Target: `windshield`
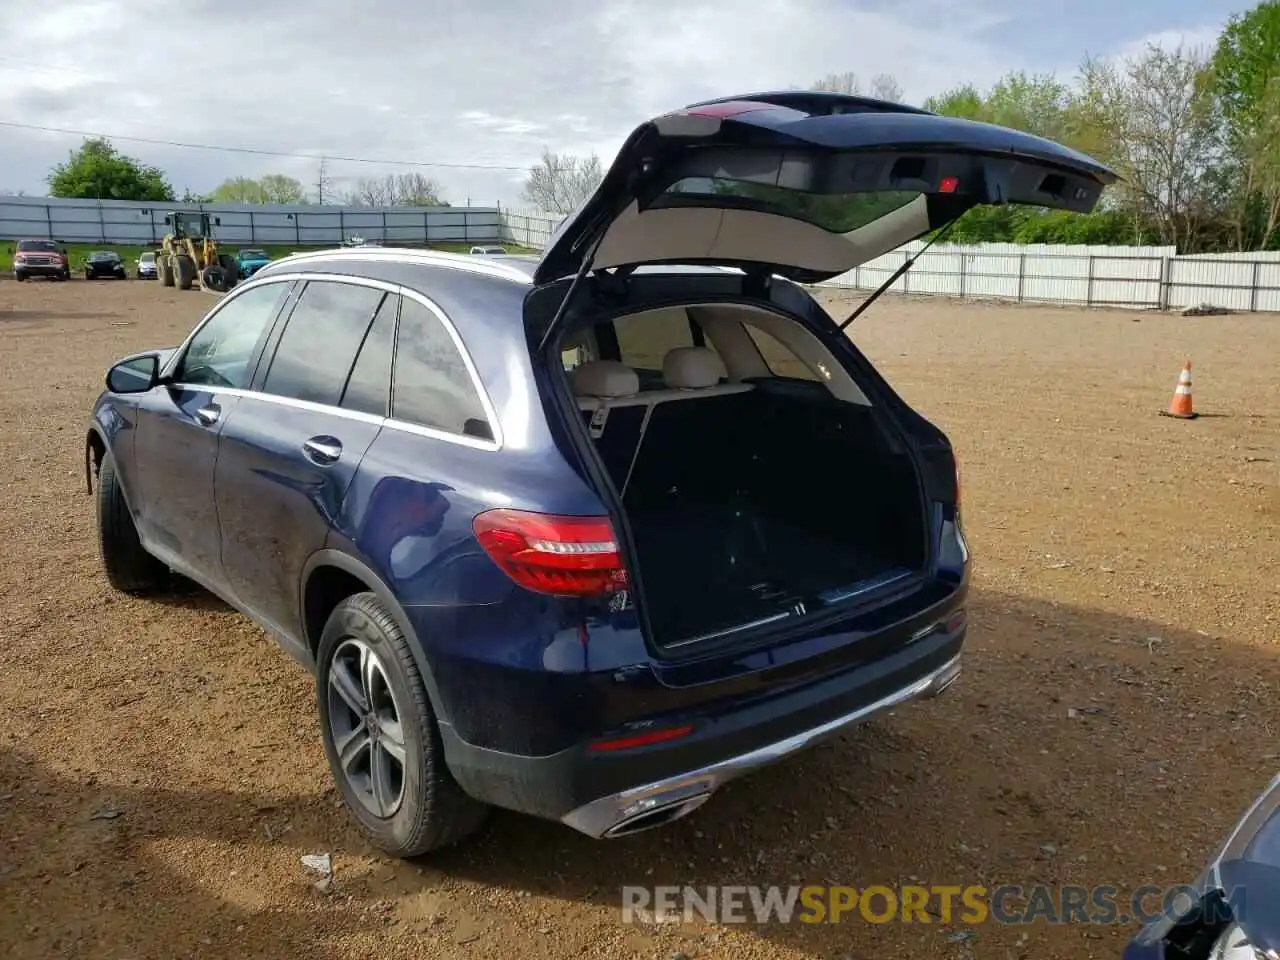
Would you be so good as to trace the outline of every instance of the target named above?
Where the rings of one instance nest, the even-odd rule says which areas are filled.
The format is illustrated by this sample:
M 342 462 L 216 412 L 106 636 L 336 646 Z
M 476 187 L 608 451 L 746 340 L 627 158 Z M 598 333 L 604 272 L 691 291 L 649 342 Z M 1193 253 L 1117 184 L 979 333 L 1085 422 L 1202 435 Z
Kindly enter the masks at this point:
M 254 258 L 265 259 L 266 257 L 265 251 L 253 248 L 240 250 L 241 257 L 246 258 Z
M 42 240 L 28 240 L 26 241 L 19 241 L 17 249 L 21 252 L 29 252 L 33 251 L 48 252 L 57 252 L 57 246 L 55 242 Z
M 112 260 L 117 259 L 117 255 L 115 253 L 107 251 L 96 251 L 90 254 L 89 259 L 94 260 Z
M 139 261 L 143 263 L 151 263 L 155 261 L 155 254 L 152 252 L 144 252 L 139 256 Z

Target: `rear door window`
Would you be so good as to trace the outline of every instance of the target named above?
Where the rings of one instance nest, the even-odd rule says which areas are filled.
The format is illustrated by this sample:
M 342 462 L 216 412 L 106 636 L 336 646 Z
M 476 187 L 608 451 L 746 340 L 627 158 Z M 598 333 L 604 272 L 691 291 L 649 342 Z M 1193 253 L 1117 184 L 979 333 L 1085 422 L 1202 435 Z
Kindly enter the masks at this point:
M 288 318 L 286 327 L 279 339 L 263 388 L 265 393 L 330 406 L 338 406 L 358 352 L 385 294 L 381 289 L 338 281 L 309 281 Z
M 443 323 L 431 310 L 412 298 L 404 297 L 401 306 L 394 363 L 392 417 L 397 420 L 454 434 L 493 440 L 493 434 L 478 391 L 459 350 Z
M 401 300 L 400 296 L 389 294 L 383 301 L 365 337 L 353 366 L 340 402 L 342 408 L 377 416 L 387 416 L 389 412 L 392 368 L 397 318 Z

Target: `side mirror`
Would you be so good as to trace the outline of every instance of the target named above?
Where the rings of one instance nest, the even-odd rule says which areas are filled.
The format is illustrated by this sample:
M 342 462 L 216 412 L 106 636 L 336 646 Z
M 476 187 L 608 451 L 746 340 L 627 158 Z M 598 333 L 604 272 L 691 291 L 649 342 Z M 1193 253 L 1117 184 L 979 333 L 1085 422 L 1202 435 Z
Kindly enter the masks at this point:
M 219 217 L 215 217 L 214 220 L 214 225 L 216 226 L 220 226 L 221 222 Z
M 165 215 L 164 220 L 165 225 L 172 225 L 172 219 L 171 215 Z
M 110 368 L 106 377 L 106 387 L 111 392 L 119 394 L 132 394 L 148 392 L 159 383 L 159 355 L 152 353 L 124 360 L 117 363 Z

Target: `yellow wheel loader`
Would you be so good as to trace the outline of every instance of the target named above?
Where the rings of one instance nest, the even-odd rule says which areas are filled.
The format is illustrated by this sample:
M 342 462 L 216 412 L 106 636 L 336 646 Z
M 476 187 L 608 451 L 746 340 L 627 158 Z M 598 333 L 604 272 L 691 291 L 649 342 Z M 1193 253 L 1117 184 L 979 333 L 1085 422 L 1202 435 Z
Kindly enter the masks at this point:
M 194 287 L 221 292 L 231 289 L 239 279 L 239 269 L 234 257 L 228 254 L 219 254 L 211 228 L 211 217 L 205 212 L 171 212 L 163 218 L 170 229 L 162 241 L 156 258 L 158 275 L 162 285 L 186 290 Z M 220 218 L 214 217 L 213 225 L 220 225 Z

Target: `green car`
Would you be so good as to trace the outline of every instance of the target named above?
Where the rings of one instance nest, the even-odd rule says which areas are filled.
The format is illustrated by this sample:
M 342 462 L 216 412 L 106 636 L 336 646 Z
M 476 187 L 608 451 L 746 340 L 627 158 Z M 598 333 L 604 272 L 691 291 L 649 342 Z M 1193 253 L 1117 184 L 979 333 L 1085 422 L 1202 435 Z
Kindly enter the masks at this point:
M 240 279 L 247 279 L 251 277 L 260 269 L 270 263 L 271 259 L 264 250 L 257 248 L 245 248 L 238 251 L 236 258 Z

